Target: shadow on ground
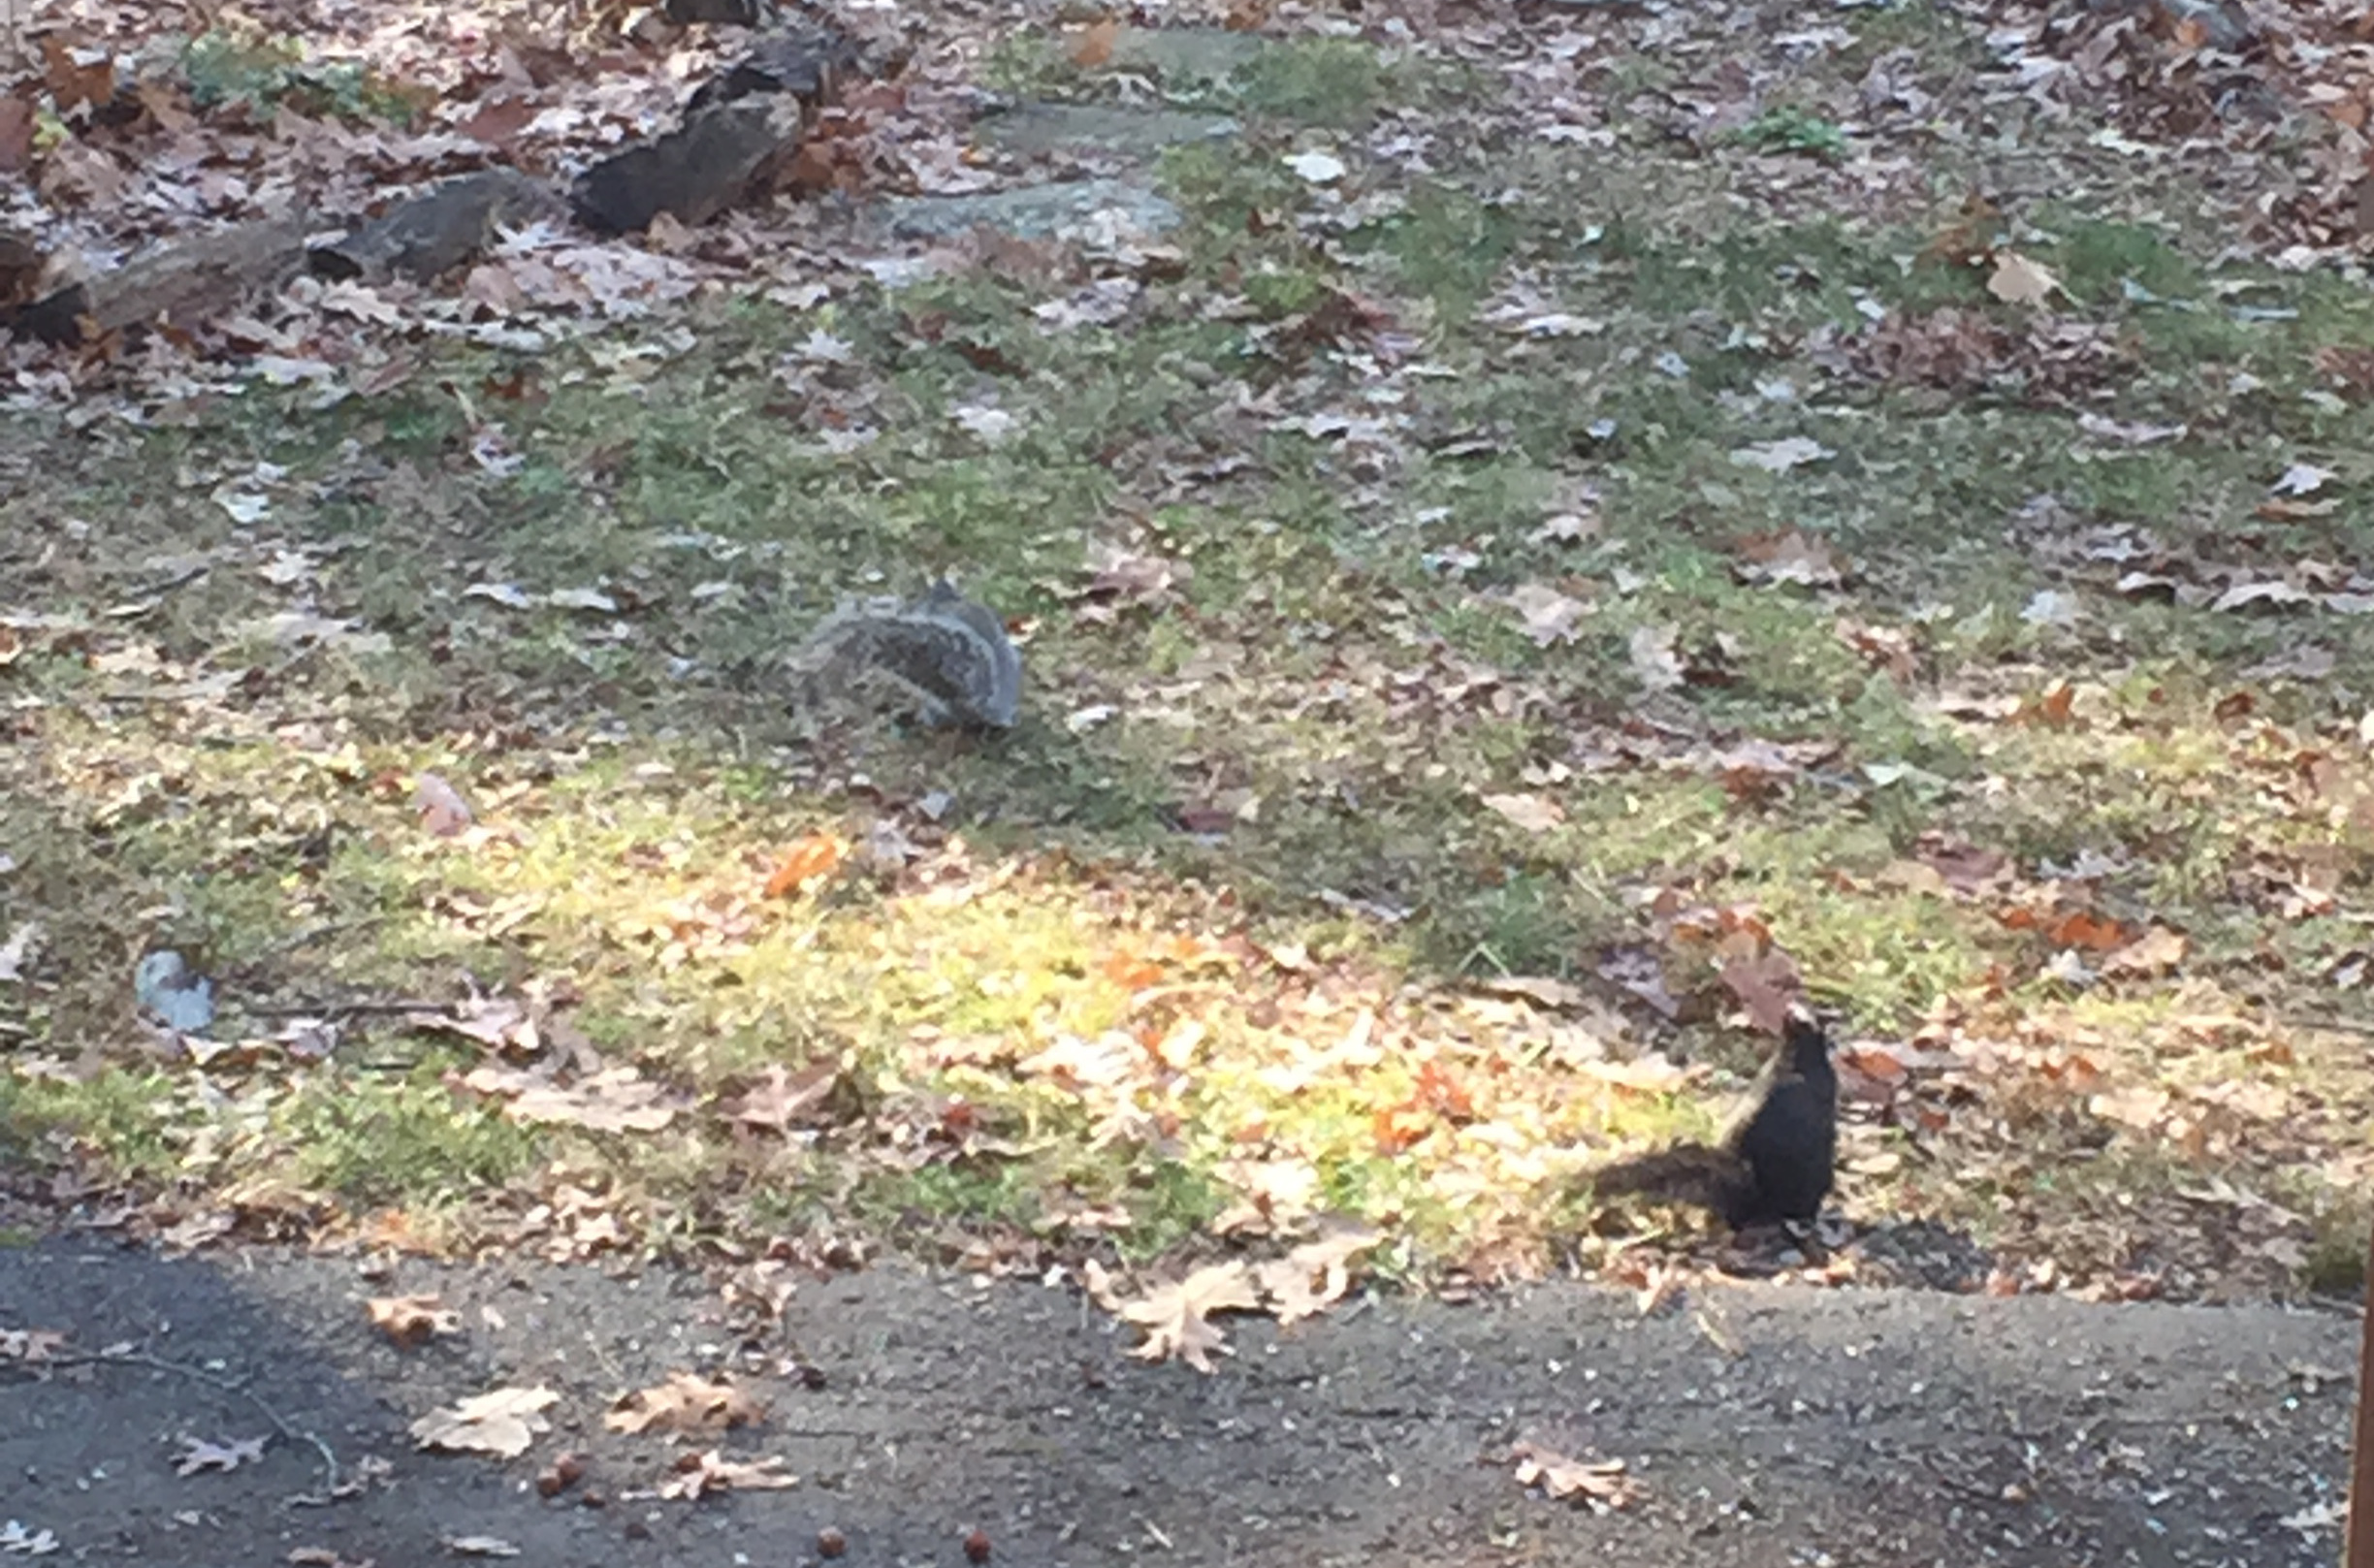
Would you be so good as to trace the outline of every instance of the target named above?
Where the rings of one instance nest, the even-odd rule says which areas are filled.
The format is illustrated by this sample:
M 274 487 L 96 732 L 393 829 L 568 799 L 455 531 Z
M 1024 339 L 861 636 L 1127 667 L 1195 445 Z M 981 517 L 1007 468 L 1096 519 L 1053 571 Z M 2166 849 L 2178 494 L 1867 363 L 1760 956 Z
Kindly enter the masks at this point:
M 1586 1551 L 1634 1564 L 2311 1563 L 2330 1555 L 2330 1535 L 2282 1522 L 2327 1502 L 2344 1469 L 2355 1326 L 2340 1314 L 1715 1286 L 1648 1320 L 1622 1296 L 1558 1284 L 1478 1304 L 1366 1299 L 1289 1332 L 1248 1321 L 1215 1377 L 1126 1359 L 1127 1335 L 1070 1291 L 885 1270 L 802 1282 L 762 1362 L 738 1353 L 720 1296 L 690 1275 L 402 1263 L 394 1277 L 366 1281 L 349 1263 L 264 1252 L 194 1262 L 68 1239 L 0 1253 L 0 1328 L 64 1328 L 82 1352 L 129 1342 L 150 1361 L 64 1366 L 39 1379 L 0 1362 L 0 1460 L 10 1519 L 55 1535 L 65 1560 L 128 1557 L 188 1565 L 280 1563 L 306 1547 L 391 1565 L 443 1557 L 449 1537 L 500 1537 L 529 1564 L 812 1562 L 820 1529 L 845 1533 L 849 1564 L 962 1563 L 965 1530 L 979 1526 L 1003 1563 L 1484 1563 L 1572 1560 Z M 689 1504 L 626 1498 L 665 1472 L 668 1449 L 602 1429 L 609 1402 L 678 1368 L 750 1367 L 774 1416 L 728 1451 L 779 1456 L 803 1479 L 796 1488 Z M 403 1428 L 438 1404 L 509 1383 L 551 1387 L 555 1428 L 516 1463 L 414 1453 Z M 1602 1518 L 1527 1495 L 1494 1460 L 1516 1441 L 1627 1461 L 1646 1492 L 1630 1510 Z M 348 1477 L 388 1466 L 359 1496 L 316 1507 L 323 1456 L 305 1439 L 274 1435 L 259 1464 L 177 1477 L 179 1437 L 224 1442 L 273 1433 L 259 1401 L 292 1432 L 319 1436 Z M 465 1332 L 418 1352 L 398 1352 L 366 1326 L 364 1296 L 433 1289 L 463 1315 Z M 608 1506 L 537 1496 L 533 1475 L 573 1449 Z

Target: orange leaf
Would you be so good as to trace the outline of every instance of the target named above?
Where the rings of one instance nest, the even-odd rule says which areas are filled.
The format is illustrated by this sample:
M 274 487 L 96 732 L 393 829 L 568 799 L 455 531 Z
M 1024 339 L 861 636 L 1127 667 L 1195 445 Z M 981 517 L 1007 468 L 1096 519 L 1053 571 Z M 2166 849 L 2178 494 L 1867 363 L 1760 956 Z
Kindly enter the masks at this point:
M 1401 1153 L 1421 1139 L 1430 1128 L 1430 1116 L 1414 1105 L 1404 1105 L 1377 1109 L 1372 1118 L 1373 1135 L 1380 1153 L 1390 1155 Z
M 1112 953 L 1102 962 L 1101 969 L 1107 978 L 1134 992 L 1149 988 L 1163 981 L 1165 972 L 1159 965 L 1129 953 Z
M 1087 27 L 1077 36 L 1069 52 L 1074 63 L 1084 69 L 1096 69 L 1107 63 L 1113 54 L 1120 25 L 1116 18 L 1107 17 Z
M 837 868 L 845 851 L 842 842 L 830 834 L 815 834 L 794 843 L 781 854 L 765 884 L 763 897 L 779 897 L 802 888 L 805 884 L 828 876 Z
M 2128 934 L 2118 921 L 2078 911 L 2065 917 L 2047 931 L 2048 940 L 2060 947 L 2080 947 L 2099 952 L 2109 952 L 2124 946 L 2129 940 Z

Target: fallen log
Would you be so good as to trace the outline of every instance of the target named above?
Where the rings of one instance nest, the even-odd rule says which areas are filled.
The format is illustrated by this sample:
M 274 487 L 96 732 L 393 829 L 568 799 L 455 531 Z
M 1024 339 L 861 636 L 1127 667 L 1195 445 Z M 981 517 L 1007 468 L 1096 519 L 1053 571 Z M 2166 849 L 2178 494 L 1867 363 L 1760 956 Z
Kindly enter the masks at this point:
M 301 267 L 310 219 L 299 214 L 259 220 L 159 246 L 113 271 L 72 283 L 0 316 L 0 323 L 17 335 L 69 345 L 138 327 L 176 323 L 187 325 L 223 313 L 256 291 L 277 287 Z

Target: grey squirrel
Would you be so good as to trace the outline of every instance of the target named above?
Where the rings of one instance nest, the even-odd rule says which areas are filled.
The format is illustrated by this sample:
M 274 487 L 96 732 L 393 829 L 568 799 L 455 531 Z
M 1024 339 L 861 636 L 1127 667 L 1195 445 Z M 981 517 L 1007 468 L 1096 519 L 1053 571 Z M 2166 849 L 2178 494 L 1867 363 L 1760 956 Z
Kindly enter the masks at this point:
M 914 698 L 926 724 L 1006 729 L 1015 724 L 1022 677 L 1020 656 L 998 615 L 941 579 L 919 599 L 878 598 L 845 605 L 818 625 L 793 662 L 806 699 L 850 690 L 875 676 L 886 678 Z
M 1837 1079 L 1827 1031 L 1813 1013 L 1793 1007 L 1785 1022 L 1781 1047 L 1760 1075 L 1745 1112 L 1715 1147 L 1689 1143 L 1607 1167 L 1593 1174 L 1593 1189 L 1599 1194 L 1640 1193 L 1697 1204 L 1718 1213 L 1734 1230 L 1784 1221 L 1810 1223 L 1816 1219 L 1835 1180 Z

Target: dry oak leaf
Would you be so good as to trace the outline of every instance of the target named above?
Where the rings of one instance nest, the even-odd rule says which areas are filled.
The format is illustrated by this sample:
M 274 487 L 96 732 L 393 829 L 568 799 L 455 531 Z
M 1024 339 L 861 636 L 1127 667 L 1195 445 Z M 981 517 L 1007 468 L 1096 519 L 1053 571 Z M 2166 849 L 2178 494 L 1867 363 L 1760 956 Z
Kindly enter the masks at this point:
M 1538 794 L 1510 793 L 1506 794 L 1488 794 L 1481 797 L 1482 804 L 1508 821 L 1529 833 L 1540 834 L 1554 829 L 1565 820 L 1565 810 L 1556 801 Z
M 1576 639 L 1581 622 L 1592 606 L 1540 583 L 1526 583 L 1510 590 L 1506 602 L 1522 619 L 1524 634 L 1540 648 Z
M 1260 1294 L 1247 1266 L 1238 1261 L 1201 1267 L 1179 1284 L 1162 1287 L 1140 1299 L 1122 1306 L 1121 1317 L 1146 1330 L 1146 1339 L 1130 1353 L 1139 1359 L 1159 1361 L 1175 1356 L 1202 1373 L 1213 1373 L 1212 1354 L 1232 1354 L 1219 1329 L 1208 1321 L 1209 1315 L 1223 1311 L 1257 1311 L 1261 1305 Z
M 676 1109 L 663 1100 L 663 1086 L 644 1080 L 633 1067 L 611 1068 L 592 1074 L 565 1088 L 534 1072 L 482 1066 L 462 1079 L 465 1087 L 489 1097 L 509 1097 L 503 1112 L 511 1120 L 525 1124 L 564 1123 L 603 1132 L 652 1132 L 667 1127 Z
M 1524 1443 L 1514 1447 L 1515 1478 L 1522 1487 L 1539 1486 L 1554 1500 L 1579 1500 L 1588 1505 L 1594 1513 L 1607 1513 L 1627 1506 L 1643 1494 L 1644 1488 L 1627 1474 L 1622 1460 L 1580 1461 L 1534 1444 Z
M 515 1458 L 531 1445 L 534 1436 L 551 1428 L 541 1412 L 558 1400 L 559 1394 L 548 1389 L 502 1388 L 475 1395 L 415 1421 L 408 1428 L 420 1448 L 455 1452 L 472 1452 Z
M 778 1489 L 795 1487 L 798 1478 L 782 1470 L 783 1459 L 769 1456 L 747 1462 L 726 1461 L 719 1451 L 713 1450 L 696 1455 L 687 1454 L 676 1462 L 675 1473 L 658 1487 L 658 1495 L 665 1499 L 693 1500 L 715 1491 L 731 1490 Z
M 399 1346 L 411 1349 L 427 1342 L 434 1334 L 460 1332 L 461 1323 L 459 1314 L 445 1306 L 437 1294 L 368 1298 L 366 1304 L 370 1323 Z
M 185 1477 L 205 1472 L 229 1472 L 247 1462 L 261 1462 L 264 1455 L 265 1438 L 235 1439 L 221 1445 L 183 1435 L 180 1439 L 184 1449 L 175 1458 L 176 1475 Z
M 2041 305 L 2062 286 L 2056 275 L 2041 265 L 2015 251 L 2006 249 L 1996 252 L 1993 269 L 1985 284 L 1989 293 L 2007 304 Z
M 1256 1266 L 1256 1278 L 1281 1327 L 1314 1315 L 1343 1297 L 1350 1284 L 1349 1262 L 1381 1240 L 1377 1232 L 1363 1228 L 1342 1231 L 1294 1248 L 1285 1258 L 1267 1261 Z
M 823 1114 L 842 1078 L 842 1064 L 839 1056 L 821 1058 L 795 1071 L 782 1064 L 771 1064 L 763 1074 L 735 1097 L 720 1103 L 719 1108 L 730 1121 L 749 1127 L 786 1131 L 795 1125 L 830 1120 Z
M 43 1362 L 49 1360 L 67 1344 L 69 1336 L 65 1331 L 39 1329 L 0 1329 L 0 1361 Z
M 713 1381 L 690 1372 L 674 1372 L 661 1384 L 624 1394 L 605 1417 L 605 1425 L 614 1431 L 641 1433 L 655 1429 L 677 1432 L 716 1432 L 762 1420 L 766 1410 L 746 1392 L 722 1380 Z

